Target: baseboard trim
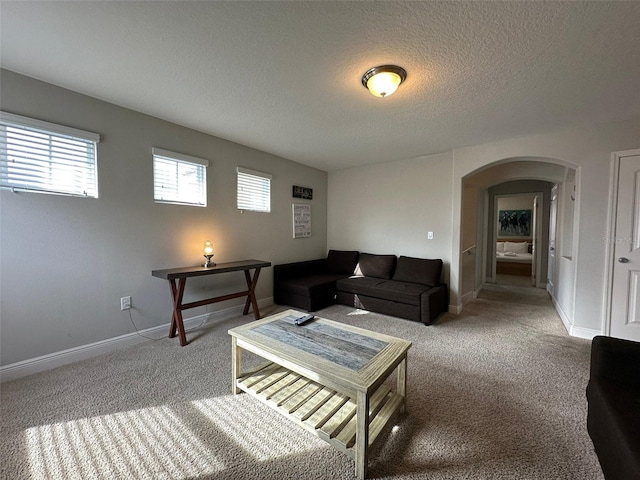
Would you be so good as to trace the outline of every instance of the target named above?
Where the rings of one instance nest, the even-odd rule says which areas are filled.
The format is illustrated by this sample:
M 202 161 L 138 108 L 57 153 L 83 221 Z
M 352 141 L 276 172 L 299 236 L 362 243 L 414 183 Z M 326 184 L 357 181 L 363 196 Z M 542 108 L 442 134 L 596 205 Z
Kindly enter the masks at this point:
M 461 313 L 463 308 L 462 305 L 449 305 L 448 310 L 449 313 L 452 313 L 457 315 Z
M 547 290 L 551 298 L 553 304 L 556 311 L 560 317 L 567 332 L 571 336 L 571 330 L 573 326 L 568 316 L 561 307 L 554 296 Z
M 568 334 L 571 336 L 590 340 L 597 335 L 601 335 L 601 332 L 597 330 L 581 327 L 577 327 L 573 325 L 567 314 L 566 314 L 557 301 L 554 297 L 550 295 L 555 309 L 558 314 L 559 315 Z
M 71 363 L 83 360 L 116 350 L 134 345 L 149 340 L 137 334 L 159 337 L 167 334 L 170 324 L 162 325 L 104 340 L 26 360 L 0 367 L 0 383 L 48 370 Z M 185 329 L 189 329 L 210 321 L 214 319 L 222 319 L 241 314 L 245 306 L 236 306 L 184 319 Z M 257 300 L 260 308 L 273 305 L 273 297 Z
M 462 296 L 461 301 L 462 306 L 463 306 L 470 301 L 475 298 L 476 298 L 476 292 L 472 290 L 473 291 L 468 292 Z
M 575 337 L 592 340 L 595 336 L 603 334 L 598 330 L 581 327 L 577 327 L 573 326 L 570 332 L 570 335 Z

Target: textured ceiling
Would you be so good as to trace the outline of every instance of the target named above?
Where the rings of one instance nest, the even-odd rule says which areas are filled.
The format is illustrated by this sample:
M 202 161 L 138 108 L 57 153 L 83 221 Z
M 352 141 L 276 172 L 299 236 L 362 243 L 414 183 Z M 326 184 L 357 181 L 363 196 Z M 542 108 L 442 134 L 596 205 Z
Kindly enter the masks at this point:
M 194 2 L 0 1 L 0 61 L 1 67 L 324 170 L 428 155 L 459 147 L 554 130 L 640 116 L 640 2 Z M 408 78 L 395 95 L 384 99 L 372 97 L 359 81 L 369 67 L 387 63 L 397 64 L 408 70 Z

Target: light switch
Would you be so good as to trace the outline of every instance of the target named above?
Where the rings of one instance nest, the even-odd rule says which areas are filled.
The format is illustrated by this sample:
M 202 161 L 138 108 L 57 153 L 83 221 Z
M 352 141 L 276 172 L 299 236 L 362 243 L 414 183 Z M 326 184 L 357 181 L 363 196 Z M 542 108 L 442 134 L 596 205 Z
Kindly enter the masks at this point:
M 429 231 L 428 234 L 428 239 L 430 239 L 430 240 L 434 238 L 434 233 L 431 231 Z

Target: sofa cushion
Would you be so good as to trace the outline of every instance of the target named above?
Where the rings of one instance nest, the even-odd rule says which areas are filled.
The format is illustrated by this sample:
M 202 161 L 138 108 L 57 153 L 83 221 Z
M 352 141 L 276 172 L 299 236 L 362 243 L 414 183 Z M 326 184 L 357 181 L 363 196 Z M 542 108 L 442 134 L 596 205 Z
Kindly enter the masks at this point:
M 425 259 L 402 256 L 400 256 L 392 279 L 397 281 L 415 283 L 425 285 L 435 286 L 439 284 L 440 280 L 443 262 L 439 259 Z
M 293 278 L 282 281 L 278 287 L 281 291 L 304 296 L 311 296 L 327 294 L 333 291 L 335 294 L 335 282 L 339 279 L 344 278 L 344 274 L 316 274 L 308 276 Z
M 354 273 L 359 257 L 359 251 L 349 251 L 329 250 L 327 258 L 327 271 L 330 273 L 350 275 Z
M 390 301 L 374 297 L 337 291 L 337 303 L 347 306 L 396 317 L 417 321 L 421 321 L 421 307 L 419 306 Z
M 368 296 L 390 301 L 412 305 L 420 305 L 420 295 L 432 287 L 415 283 L 393 281 L 371 277 L 354 276 L 347 278 L 341 279 L 336 282 L 336 289 L 340 291 L 360 295 Z
M 372 277 L 386 279 L 390 279 L 393 274 L 396 262 L 396 255 L 379 255 L 363 253 L 359 256 L 358 268 L 356 270 L 356 275 L 362 275 L 366 277 Z

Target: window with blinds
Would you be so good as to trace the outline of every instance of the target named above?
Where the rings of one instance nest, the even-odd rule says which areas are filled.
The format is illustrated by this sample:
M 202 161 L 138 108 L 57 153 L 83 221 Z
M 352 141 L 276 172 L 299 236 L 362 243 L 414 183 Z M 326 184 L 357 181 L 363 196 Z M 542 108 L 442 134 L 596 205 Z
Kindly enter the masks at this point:
M 101 140 L 97 134 L 4 112 L 0 112 L 0 187 L 20 191 L 26 191 L 98 198 L 97 171 L 97 143 Z
M 206 177 L 206 169 L 209 161 L 183 154 L 160 149 L 155 147 L 151 150 L 153 154 L 154 190 L 154 200 L 158 203 L 166 203 L 199 206 L 207 206 Z
M 237 167 L 237 209 L 260 212 L 270 212 L 270 198 L 271 182 L 272 176 L 268 174 L 247 169 L 241 167 Z

